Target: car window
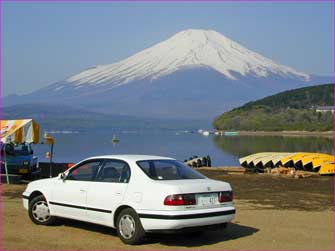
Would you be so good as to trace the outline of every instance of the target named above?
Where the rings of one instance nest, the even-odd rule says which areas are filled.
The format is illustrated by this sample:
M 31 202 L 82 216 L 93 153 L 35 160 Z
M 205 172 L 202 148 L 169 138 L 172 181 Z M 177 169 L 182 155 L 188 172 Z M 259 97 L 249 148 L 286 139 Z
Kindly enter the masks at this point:
M 123 183 L 125 183 L 129 182 L 130 176 L 130 169 L 127 163 L 123 161 L 117 160 L 106 160 L 104 163 L 95 180 L 101 182 Z
M 27 144 L 18 144 L 14 146 L 14 151 L 15 155 L 30 155 L 31 153 L 30 146 Z
M 151 178 L 155 180 L 168 180 L 191 179 L 205 179 L 206 177 L 187 166 L 175 160 L 145 160 L 141 161 L 137 161 L 137 163 L 142 170 Z
M 95 177 L 98 171 L 99 166 L 101 162 L 100 160 L 98 161 L 92 161 L 86 162 L 71 170 L 69 174 L 66 179 L 68 180 L 85 181 L 92 181 Z

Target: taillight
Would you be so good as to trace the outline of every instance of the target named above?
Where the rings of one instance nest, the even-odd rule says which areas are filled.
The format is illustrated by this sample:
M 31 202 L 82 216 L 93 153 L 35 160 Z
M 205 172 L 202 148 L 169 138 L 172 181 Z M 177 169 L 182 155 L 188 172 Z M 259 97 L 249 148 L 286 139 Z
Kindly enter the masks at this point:
M 226 191 L 222 192 L 219 192 L 219 201 L 220 203 L 229 202 L 233 201 L 233 192 L 231 191 Z
M 195 195 L 191 194 L 187 194 L 181 195 L 182 194 L 177 194 L 175 195 L 170 195 L 166 197 L 164 201 L 164 205 L 173 206 L 194 205 L 196 204 Z

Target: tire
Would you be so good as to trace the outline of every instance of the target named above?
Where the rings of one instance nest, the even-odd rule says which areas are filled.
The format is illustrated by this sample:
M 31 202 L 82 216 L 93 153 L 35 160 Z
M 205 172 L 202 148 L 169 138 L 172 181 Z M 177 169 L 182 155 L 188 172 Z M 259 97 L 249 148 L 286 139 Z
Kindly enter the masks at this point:
M 50 212 L 48 204 L 44 196 L 43 195 L 39 195 L 32 199 L 29 203 L 29 207 L 28 211 L 30 219 L 36 224 L 41 225 L 51 225 L 55 223 L 56 221 L 56 217 L 50 215 Z
M 139 218 L 137 214 L 134 210 L 130 208 L 125 208 L 127 209 L 122 210 L 118 216 L 117 219 L 116 223 L 117 233 L 120 239 L 126 244 L 132 245 L 139 244 L 143 239 L 145 235 L 145 232 L 143 228 Z

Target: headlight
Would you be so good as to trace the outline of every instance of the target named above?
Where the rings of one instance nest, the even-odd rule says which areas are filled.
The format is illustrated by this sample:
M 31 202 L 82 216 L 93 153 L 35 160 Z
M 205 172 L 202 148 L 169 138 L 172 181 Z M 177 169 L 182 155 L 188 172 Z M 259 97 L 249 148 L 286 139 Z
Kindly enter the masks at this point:
M 23 165 L 29 165 L 29 161 L 23 161 Z

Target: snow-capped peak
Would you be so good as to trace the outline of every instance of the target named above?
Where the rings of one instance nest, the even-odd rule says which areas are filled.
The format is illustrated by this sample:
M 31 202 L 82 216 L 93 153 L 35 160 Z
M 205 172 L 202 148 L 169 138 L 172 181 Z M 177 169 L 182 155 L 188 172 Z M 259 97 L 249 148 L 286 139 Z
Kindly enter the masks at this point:
M 278 64 L 271 60 L 242 46 L 221 34 L 212 30 L 189 29 L 179 32 L 170 38 L 123 60 L 114 64 L 97 66 L 84 71 L 65 80 L 78 86 L 89 84 L 109 84 L 116 86 L 135 80 L 148 79 L 153 80 L 169 74 L 184 68 L 201 67 L 205 67 L 213 69 L 223 74 L 230 79 L 235 80 L 239 74 L 244 75 L 252 75 L 258 77 L 265 77 L 272 73 L 284 77 L 295 78 L 308 81 L 309 75 L 286 66 Z

